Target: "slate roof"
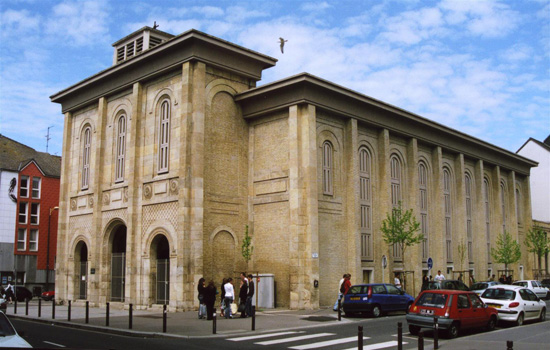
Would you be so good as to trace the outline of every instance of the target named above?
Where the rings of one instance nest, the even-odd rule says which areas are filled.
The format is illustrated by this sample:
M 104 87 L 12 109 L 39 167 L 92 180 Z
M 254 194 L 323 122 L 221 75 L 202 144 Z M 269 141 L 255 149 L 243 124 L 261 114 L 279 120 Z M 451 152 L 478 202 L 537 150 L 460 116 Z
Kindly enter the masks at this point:
M 0 169 L 18 172 L 31 161 L 34 161 L 45 175 L 49 177 L 60 178 L 61 170 L 61 157 L 42 152 L 38 152 L 32 148 L 11 139 L 1 134 L 0 135 Z

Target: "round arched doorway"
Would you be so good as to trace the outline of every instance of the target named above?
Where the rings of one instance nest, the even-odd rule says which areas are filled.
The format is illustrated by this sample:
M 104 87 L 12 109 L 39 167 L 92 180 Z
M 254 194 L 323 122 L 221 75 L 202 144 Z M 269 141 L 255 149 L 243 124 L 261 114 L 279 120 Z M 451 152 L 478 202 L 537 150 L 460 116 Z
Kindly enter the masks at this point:
M 170 294 L 170 266 L 169 251 L 170 253 L 169 243 L 166 237 L 162 234 L 158 234 L 153 240 L 151 244 L 151 275 L 155 277 L 151 284 L 152 290 L 152 298 L 156 304 L 169 304 Z
M 83 300 L 87 299 L 88 263 L 88 249 L 86 243 L 81 241 L 76 245 L 75 252 L 75 260 L 74 258 L 75 265 L 76 281 L 75 290 L 75 294 L 79 297 L 77 298 Z
M 125 271 L 126 243 L 127 229 L 125 225 L 121 224 L 114 228 L 111 237 L 111 301 L 120 302 L 124 302 L 125 298 Z

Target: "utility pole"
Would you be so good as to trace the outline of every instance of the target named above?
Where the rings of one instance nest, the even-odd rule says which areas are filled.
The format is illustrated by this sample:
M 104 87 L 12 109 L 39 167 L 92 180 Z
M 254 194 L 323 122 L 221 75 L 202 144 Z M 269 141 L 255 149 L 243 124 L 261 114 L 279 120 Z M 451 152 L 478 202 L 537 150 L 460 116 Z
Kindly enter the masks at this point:
M 47 133 L 46 138 L 47 142 L 46 149 L 46 153 L 48 153 L 49 140 L 51 139 L 50 134 L 50 132 L 49 132 L 52 127 L 53 129 L 53 126 L 49 126 L 47 129 Z

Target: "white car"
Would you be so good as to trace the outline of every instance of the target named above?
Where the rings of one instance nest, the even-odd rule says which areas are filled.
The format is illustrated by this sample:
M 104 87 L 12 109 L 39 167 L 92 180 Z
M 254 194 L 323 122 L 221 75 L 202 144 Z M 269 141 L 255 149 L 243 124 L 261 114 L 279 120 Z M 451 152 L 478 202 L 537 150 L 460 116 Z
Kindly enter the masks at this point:
M 542 285 L 539 281 L 535 280 L 521 280 L 519 281 L 513 282 L 513 286 L 514 285 L 522 286 L 529 289 L 535 293 L 539 298 L 543 299 L 547 299 L 548 297 L 549 292 L 547 288 L 542 286 Z
M 530 290 L 522 286 L 512 285 L 500 285 L 487 288 L 481 296 L 482 301 L 490 307 L 496 308 L 498 312 L 498 321 L 514 322 L 516 325 L 521 326 L 525 320 L 534 320 L 545 321 L 546 317 L 546 304 L 534 293 Z
M 485 290 L 489 287 L 497 285 L 500 285 L 500 282 L 494 281 L 487 281 L 483 282 L 477 282 L 473 284 L 470 288 L 470 290 L 474 292 L 479 296 L 481 296 Z
M 21 337 L 20 337 L 11 323 L 4 313 L 0 311 L 0 348 L 32 348 L 32 346 L 28 343 Z

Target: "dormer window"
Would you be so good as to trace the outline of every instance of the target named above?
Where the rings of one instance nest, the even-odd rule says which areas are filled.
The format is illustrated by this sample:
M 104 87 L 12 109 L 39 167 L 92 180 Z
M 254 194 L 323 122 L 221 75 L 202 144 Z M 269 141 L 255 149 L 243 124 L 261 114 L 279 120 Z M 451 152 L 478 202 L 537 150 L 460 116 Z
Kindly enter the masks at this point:
M 145 27 L 120 40 L 112 45 L 115 47 L 114 64 L 118 64 L 138 55 L 147 50 L 157 46 L 173 37 L 173 35 L 149 27 Z

